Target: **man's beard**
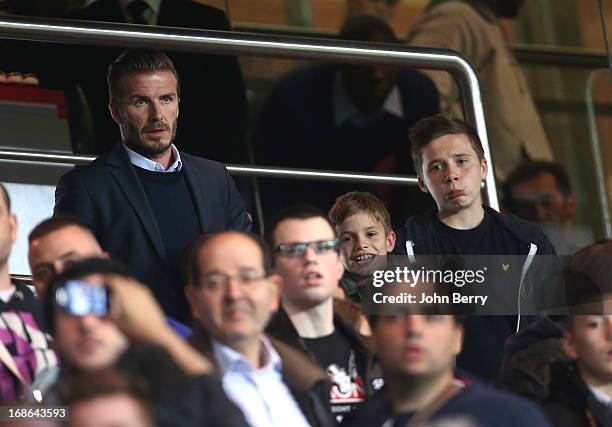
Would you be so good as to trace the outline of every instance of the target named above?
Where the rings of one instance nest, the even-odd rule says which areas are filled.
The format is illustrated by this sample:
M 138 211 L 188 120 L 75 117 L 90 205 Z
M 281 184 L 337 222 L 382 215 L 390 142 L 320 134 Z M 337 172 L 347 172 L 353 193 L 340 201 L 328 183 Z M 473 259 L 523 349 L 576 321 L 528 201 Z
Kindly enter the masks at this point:
M 149 159 L 154 158 L 164 153 L 171 145 L 175 138 L 177 130 L 177 120 L 175 120 L 172 126 L 171 133 L 171 137 L 168 143 L 164 144 L 161 139 L 157 141 L 151 141 L 147 144 L 143 143 L 139 130 L 129 123 L 124 131 L 125 139 L 125 144 L 133 151 Z

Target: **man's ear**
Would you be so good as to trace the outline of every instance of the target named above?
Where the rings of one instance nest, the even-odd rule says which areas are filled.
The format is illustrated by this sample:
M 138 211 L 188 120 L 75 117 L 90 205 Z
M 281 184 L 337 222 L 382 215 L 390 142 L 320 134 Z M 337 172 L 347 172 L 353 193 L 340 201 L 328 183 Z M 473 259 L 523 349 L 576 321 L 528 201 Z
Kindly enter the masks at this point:
M 396 238 L 396 234 L 391 230 L 387 236 L 386 239 L 387 252 L 391 252 L 395 248 Z
M 423 179 L 421 175 L 419 175 L 417 176 L 418 180 L 418 184 L 420 189 L 425 193 L 429 193 L 429 191 L 426 185 L 425 184 Z
M 486 179 L 488 172 L 488 164 L 486 158 L 483 158 L 481 162 L 481 179 Z
M 561 339 L 561 346 L 563 351 L 570 359 L 575 360 L 578 356 L 574 344 L 574 337 L 571 332 L 565 331 Z
M 10 227 L 11 227 L 10 231 L 11 243 L 15 243 L 17 236 L 17 225 L 18 225 L 17 221 L 17 217 L 15 214 L 11 213 L 9 219 Z
M 184 288 L 184 292 L 187 300 L 191 309 L 191 313 L 194 319 L 199 320 L 197 302 L 196 295 L 195 297 L 196 289 L 189 282 Z
M 567 221 L 572 220 L 576 213 L 576 202 L 575 198 L 572 193 L 565 198 L 565 203 L 566 211 L 568 215 Z
M 117 101 L 113 99 L 114 100 L 111 100 L 109 104 L 109 108 L 111 115 L 113 119 L 118 125 L 122 125 L 122 120 L 120 115 L 119 110 L 117 103 Z
M 456 357 L 457 356 L 461 353 L 463 347 L 464 333 L 464 329 L 463 325 L 459 324 L 455 324 L 455 328 L 453 332 L 454 336 L 453 350 Z

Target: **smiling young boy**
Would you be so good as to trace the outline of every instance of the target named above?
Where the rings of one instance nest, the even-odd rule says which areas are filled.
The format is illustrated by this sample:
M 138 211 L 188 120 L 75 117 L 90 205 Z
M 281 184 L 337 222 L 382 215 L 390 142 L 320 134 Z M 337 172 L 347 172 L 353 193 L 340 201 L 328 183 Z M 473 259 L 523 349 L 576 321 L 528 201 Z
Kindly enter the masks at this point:
M 481 194 L 481 183 L 486 178 L 489 168 L 478 134 L 474 128 L 465 122 L 438 115 L 420 120 L 410 131 L 412 156 L 421 190 L 431 195 L 437 205 L 437 211 L 408 218 L 404 226 L 398 230 L 395 254 L 408 256 L 412 261 L 415 255 L 463 255 L 486 256 L 491 263 L 487 274 L 495 274 L 504 262 L 507 267 L 503 273 L 504 284 L 509 283 L 513 286 L 502 291 L 517 289 L 516 295 L 508 293 L 503 301 L 509 304 L 501 314 L 516 313 L 520 316 L 471 317 L 467 320 L 466 327 L 467 332 L 463 351 L 458 360 L 459 366 L 491 380 L 496 379 L 503 354 L 503 341 L 515 330 L 526 323 L 523 297 L 538 290 L 538 297 L 542 294 L 538 288 L 542 278 L 533 274 L 538 263 L 534 263 L 536 255 L 554 255 L 555 251 L 550 242 L 539 228 L 511 215 L 505 215 L 483 205 Z M 498 282 L 488 279 L 484 285 L 488 287 Z
M 328 214 L 330 221 L 334 227 L 339 240 L 345 268 L 345 273 L 340 283 L 347 297 L 357 302 L 361 302 L 363 287 L 368 284 L 375 269 L 384 268 L 386 261 L 386 255 L 394 249 L 396 236 L 391 227 L 390 215 L 383 203 L 376 196 L 366 192 L 351 192 L 338 197 Z

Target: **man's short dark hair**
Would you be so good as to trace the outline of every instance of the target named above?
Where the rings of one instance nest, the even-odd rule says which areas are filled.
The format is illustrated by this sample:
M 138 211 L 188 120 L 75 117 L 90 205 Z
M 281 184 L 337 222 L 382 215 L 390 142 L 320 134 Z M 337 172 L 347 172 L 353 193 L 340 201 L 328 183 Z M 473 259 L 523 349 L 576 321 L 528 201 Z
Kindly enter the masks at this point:
M 52 335 L 55 331 L 55 318 L 54 314 L 56 309 L 55 298 L 56 289 L 63 287 L 67 281 L 80 279 L 95 274 L 109 274 L 116 275 L 131 279 L 134 278 L 127 267 L 118 261 L 102 258 L 90 258 L 78 262 L 70 266 L 66 270 L 54 277 L 50 284 L 49 289 L 43 296 L 43 302 L 44 314 L 47 328 Z
M 28 236 L 28 242 L 31 243 L 35 240 L 46 236 L 56 231 L 72 226 L 77 227 L 93 235 L 92 231 L 74 218 L 70 216 L 55 216 L 47 219 L 35 226 Z
M 8 212 L 11 212 L 11 202 L 10 197 L 6 188 L 2 183 L 0 183 L 0 187 L 5 204 Z
M 197 286 L 201 273 L 198 261 L 198 256 L 204 246 L 206 246 L 209 242 L 211 240 L 220 234 L 227 233 L 227 231 L 205 234 L 199 236 L 192 241 L 188 246 L 188 251 L 185 256 L 187 257 L 186 265 L 188 265 L 189 283 L 193 286 Z M 231 232 L 241 235 L 255 243 L 259 248 L 261 252 L 263 261 L 263 268 L 266 275 L 270 275 L 272 271 L 272 262 L 270 252 L 266 244 L 259 236 L 236 230 L 232 230 Z
M 419 120 L 409 131 L 409 137 L 411 144 L 411 154 L 417 175 L 422 176 L 422 169 L 423 165 L 422 158 L 422 152 L 433 140 L 448 135 L 465 135 L 476 153 L 480 162 L 484 159 L 484 150 L 478 134 L 475 128 L 469 124 L 459 119 L 451 119 L 443 115 L 440 114 L 428 117 Z
M 121 54 L 108 68 L 107 77 L 107 81 L 109 92 L 109 97 L 111 101 L 120 97 L 121 92 L 120 83 L 122 77 L 135 74 L 146 74 L 161 71 L 169 71 L 173 74 L 177 81 L 177 95 L 180 95 L 180 81 L 178 73 L 169 57 L 160 50 L 150 49 L 128 49 Z
M 521 183 L 532 179 L 543 173 L 550 173 L 555 179 L 557 187 L 564 197 L 569 197 L 572 192 L 570 181 L 568 176 L 563 167 L 557 163 L 545 161 L 528 161 L 520 164 L 516 169 L 511 172 L 503 186 L 503 198 L 508 210 L 511 211 L 514 203 L 514 198 L 513 189 Z
M 289 207 L 281 211 L 269 221 L 264 230 L 264 239 L 270 249 L 273 250 L 276 243 L 274 240 L 274 233 L 280 222 L 291 219 L 300 220 L 304 220 L 314 218 L 322 218 L 327 222 L 335 235 L 335 230 L 328 217 L 323 211 L 311 205 L 305 204 L 298 204 Z

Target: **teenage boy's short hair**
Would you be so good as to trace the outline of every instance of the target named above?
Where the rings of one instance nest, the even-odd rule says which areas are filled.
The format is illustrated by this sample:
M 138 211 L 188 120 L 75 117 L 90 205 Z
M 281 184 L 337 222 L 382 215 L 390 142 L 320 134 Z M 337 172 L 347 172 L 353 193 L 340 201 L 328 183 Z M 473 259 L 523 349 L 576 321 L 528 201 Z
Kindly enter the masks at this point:
M 361 212 L 365 212 L 375 218 L 378 222 L 382 224 L 387 235 L 392 231 L 390 215 L 384 204 L 375 196 L 368 192 L 349 192 L 338 197 L 328 213 L 328 217 L 334 228 L 340 225 L 349 217 Z
M 424 118 L 417 122 L 409 131 L 409 137 L 411 144 L 411 154 L 417 175 L 422 175 L 422 151 L 434 140 L 449 134 L 456 135 L 465 134 L 481 162 L 484 158 L 484 150 L 476 129 L 469 124 L 461 120 L 448 118 L 440 114 L 436 115 Z
M 334 227 L 325 213 L 316 207 L 308 204 L 296 204 L 284 209 L 275 215 L 265 227 L 264 234 L 264 240 L 270 249 L 273 250 L 276 243 L 274 239 L 274 234 L 280 223 L 286 220 L 305 220 L 313 218 L 321 218 L 330 225 L 335 235 L 335 229 Z

